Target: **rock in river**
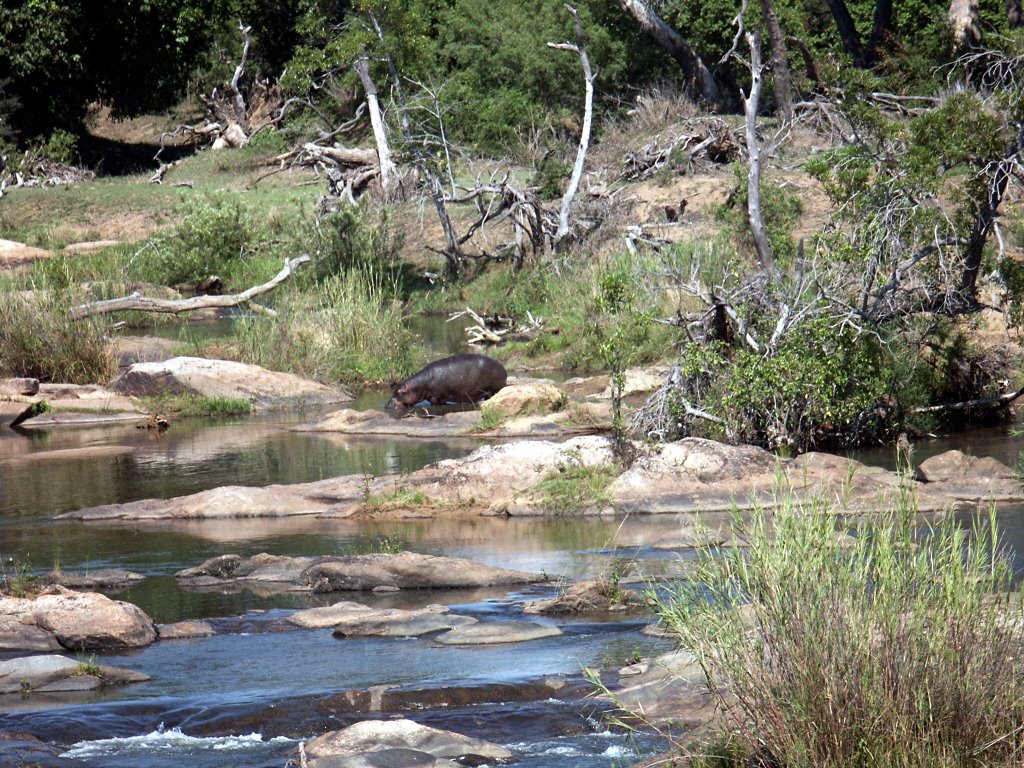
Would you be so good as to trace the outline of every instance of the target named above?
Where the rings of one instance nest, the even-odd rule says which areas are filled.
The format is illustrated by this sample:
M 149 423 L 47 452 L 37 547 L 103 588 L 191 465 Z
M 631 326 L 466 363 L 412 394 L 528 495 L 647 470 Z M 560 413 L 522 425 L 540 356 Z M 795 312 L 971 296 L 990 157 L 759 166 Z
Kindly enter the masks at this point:
M 379 609 L 352 602 L 345 601 L 329 606 L 298 611 L 287 619 L 290 623 L 309 628 L 333 627 L 335 637 L 378 636 L 416 636 L 476 623 L 475 618 L 449 613 L 447 606 L 429 605 L 423 608 L 411 610 L 395 609 Z
M 190 393 L 210 397 L 236 398 L 251 401 L 258 409 L 289 405 L 311 405 L 344 402 L 353 399 L 345 390 L 331 388 L 290 374 L 272 371 L 256 366 L 232 361 L 187 357 L 176 357 L 162 362 L 136 363 L 112 381 L 110 387 L 119 393 L 137 396 Z
M 139 607 L 129 603 L 112 600 L 101 594 L 73 592 L 58 586 L 31 598 L 0 597 L 0 650 L 54 650 L 62 648 L 74 651 L 107 651 L 141 647 L 152 643 L 157 637 L 156 625 Z
M 519 620 L 520 621 L 500 621 L 481 623 L 455 628 L 438 636 L 435 641 L 444 645 L 488 645 L 521 642 L 561 635 L 561 630 L 554 626 Z
M 491 761 L 506 760 L 513 757 L 513 753 L 500 745 L 452 732 L 424 726 L 406 718 L 386 721 L 362 721 L 343 729 L 329 732 L 309 742 L 305 747 L 307 755 L 317 759 L 329 756 L 348 756 L 388 749 L 403 749 L 424 752 L 439 758 L 450 758 L 464 760 L 479 757 Z M 310 768 L 319 768 L 340 763 L 312 763 Z
M 547 576 L 484 565 L 461 558 L 440 557 L 408 552 L 395 554 L 375 554 L 344 556 L 304 557 L 280 557 L 263 553 L 244 559 L 237 555 L 226 555 L 213 558 L 196 567 L 177 572 L 176 577 L 183 586 L 202 587 L 276 583 L 282 585 L 282 590 L 309 590 L 320 592 L 372 590 L 378 588 L 417 589 L 504 586 L 547 581 Z
M 35 692 L 55 692 L 93 690 L 105 686 L 147 681 L 151 677 L 137 671 L 84 662 L 58 655 L 45 655 L 14 658 L 0 662 L 0 694 Z

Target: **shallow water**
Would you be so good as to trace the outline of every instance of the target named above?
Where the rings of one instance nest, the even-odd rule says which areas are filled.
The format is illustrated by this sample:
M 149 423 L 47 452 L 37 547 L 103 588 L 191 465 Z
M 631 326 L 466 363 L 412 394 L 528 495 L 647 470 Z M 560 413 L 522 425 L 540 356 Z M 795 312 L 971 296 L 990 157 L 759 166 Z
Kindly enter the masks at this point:
M 116 566 L 144 574 L 146 581 L 114 596 L 138 604 L 159 622 L 210 618 L 220 634 L 210 638 L 161 642 L 132 653 L 98 655 L 96 661 L 145 671 L 153 681 L 98 693 L 0 698 L 0 731 L 24 731 L 69 749 L 67 765 L 153 768 L 283 766 L 300 741 L 368 716 L 345 707 L 346 693 L 386 684 L 407 703 L 401 708 L 371 716 L 409 715 L 420 722 L 498 741 L 517 752 L 519 766 L 557 768 L 626 765 L 663 747 L 659 739 L 607 731 L 593 703 L 580 700 L 582 666 L 618 666 L 637 655 L 667 650 L 668 644 L 640 634 L 645 620 L 555 620 L 565 635 L 524 644 L 478 648 L 441 648 L 427 639 L 334 639 L 328 630 L 295 630 L 283 620 L 294 610 L 350 598 L 387 607 L 415 607 L 435 602 L 484 620 L 520 618 L 524 601 L 554 593 L 556 587 L 320 596 L 247 590 L 180 590 L 172 574 L 222 553 L 302 555 L 346 554 L 383 535 L 404 541 L 412 551 L 467 557 L 485 563 L 569 578 L 607 572 L 614 562 L 641 561 L 648 572 L 671 566 L 680 555 L 652 550 L 650 543 L 679 527 L 676 515 L 614 519 L 492 519 L 371 522 L 309 519 L 167 522 L 142 525 L 54 521 L 60 512 L 102 504 L 191 493 L 218 486 L 305 482 L 343 474 L 409 472 L 438 459 L 465 455 L 481 443 L 471 440 L 418 441 L 363 439 L 290 432 L 290 426 L 315 418 L 317 412 L 228 419 L 211 424 L 179 422 L 163 435 L 121 426 L 16 433 L 0 429 L 0 556 L 6 569 L 13 558 L 38 573 L 58 566 L 71 573 Z M 1019 444 L 1007 434 L 989 431 L 916 446 L 917 460 L 954 446 L 1014 463 Z M 1024 553 L 1024 515 L 1008 512 L 1001 520 L 1010 547 Z M 538 679 L 565 679 L 573 693 L 560 700 L 536 693 Z M 864 462 L 885 465 L 892 461 L 891 448 L 857 454 Z M 53 458 L 54 451 L 86 447 L 93 451 L 85 458 Z M 387 392 L 364 393 L 356 407 L 379 406 Z M 456 689 L 469 689 L 464 704 L 437 705 Z
M 161 642 L 131 653 L 96 655 L 96 662 L 142 670 L 154 678 L 150 682 L 92 693 L 0 698 L 0 731 L 23 731 L 68 749 L 69 765 L 153 768 L 168 766 L 283 766 L 299 741 L 372 715 L 337 710 L 343 693 L 387 684 L 424 704 L 392 713 L 512 745 L 524 766 L 622 766 L 661 747 L 656 739 L 609 733 L 576 691 L 567 701 L 487 702 L 488 691 L 528 692 L 538 679 L 556 677 L 581 687 L 581 667 L 623 663 L 637 654 L 668 649 L 666 644 L 639 634 L 645 621 L 562 622 L 565 635 L 524 644 L 475 648 L 440 648 L 427 639 L 334 639 L 328 630 L 299 630 L 283 621 L 294 610 L 348 598 L 389 607 L 416 607 L 435 601 L 482 619 L 520 618 L 525 600 L 552 595 L 557 587 L 409 592 L 380 596 L 179 590 L 172 574 L 223 552 L 299 555 L 345 554 L 382 535 L 403 540 L 413 551 L 469 557 L 490 564 L 569 577 L 605 570 L 618 552 L 607 549 L 614 540 L 625 544 L 622 557 L 663 557 L 642 544 L 651 536 L 651 526 L 632 521 L 527 520 L 413 521 L 378 524 L 340 520 L 227 520 L 135 525 L 53 521 L 59 512 L 108 503 L 179 495 L 228 484 L 252 485 L 304 482 L 342 474 L 409 472 L 435 460 L 467 454 L 480 444 L 475 441 L 364 440 L 290 432 L 289 427 L 317 416 L 313 412 L 223 420 L 213 424 L 179 422 L 163 435 L 121 426 L 0 433 L 0 554 L 7 569 L 13 559 L 39 573 L 57 566 L 70 573 L 115 566 L 144 574 L 146 581 L 112 597 L 136 603 L 159 622 L 209 618 L 220 633 L 210 638 Z M 473 688 L 484 702 L 465 707 L 435 707 L 457 686 Z M 370 408 L 386 393 L 372 392 L 357 403 Z M 92 449 L 84 458 L 52 453 L 84 447 Z M 654 527 L 668 532 L 673 523 L 662 519 Z

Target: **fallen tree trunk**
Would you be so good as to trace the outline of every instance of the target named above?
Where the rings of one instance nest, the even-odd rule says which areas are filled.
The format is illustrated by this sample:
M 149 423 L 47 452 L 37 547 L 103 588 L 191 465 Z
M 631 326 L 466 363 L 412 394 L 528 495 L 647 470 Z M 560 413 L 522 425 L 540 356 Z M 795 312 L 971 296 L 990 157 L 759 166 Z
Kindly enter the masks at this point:
M 89 303 L 70 308 L 68 318 L 74 320 L 99 315 L 129 310 L 175 314 L 206 308 L 219 308 L 237 306 L 274 289 L 291 275 L 296 267 L 311 260 L 309 254 L 303 254 L 290 260 L 286 260 L 283 268 L 276 276 L 266 283 L 252 287 L 239 294 L 218 296 L 210 295 L 197 296 L 186 299 L 161 299 L 146 297 L 137 292 L 126 297 Z

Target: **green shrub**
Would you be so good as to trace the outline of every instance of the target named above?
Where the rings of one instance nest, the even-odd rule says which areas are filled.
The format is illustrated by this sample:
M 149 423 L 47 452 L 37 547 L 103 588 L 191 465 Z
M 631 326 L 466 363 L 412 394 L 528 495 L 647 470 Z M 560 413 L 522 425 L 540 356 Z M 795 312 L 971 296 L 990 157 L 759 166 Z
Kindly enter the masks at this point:
M 584 466 L 574 464 L 563 467 L 548 474 L 534 488 L 541 493 L 543 508 L 554 513 L 574 514 L 589 507 L 607 506 L 610 502 L 605 490 L 617 477 L 620 472 L 612 465 Z
M 151 248 L 141 250 L 131 270 L 138 278 L 148 282 L 172 286 L 192 282 L 217 274 L 226 281 L 240 270 L 242 261 L 251 255 L 264 238 L 263 228 L 256 216 L 244 207 L 239 200 L 226 196 L 211 196 L 186 203 L 183 217 L 171 234 L 154 240 Z
M 108 381 L 117 373 L 116 361 L 100 321 L 91 319 L 71 320 L 66 316 L 71 301 L 64 295 L 37 292 L 28 298 L 15 294 L 0 294 L 0 369 L 8 375 L 36 378 L 42 381 L 85 384 Z
M 726 725 L 756 764 L 804 768 L 952 768 L 1020 765 L 1024 750 L 1024 685 L 1020 596 L 1014 594 L 1011 562 L 998 543 L 995 514 L 966 530 L 949 516 L 925 531 L 915 529 L 915 502 L 908 493 L 877 515 L 839 526 L 852 529 L 852 536 L 837 536 L 837 513 L 824 503 L 799 504 L 783 493 L 777 512 L 757 509 L 746 519 L 734 513 L 735 545 L 700 550 L 696 575 L 669 590 L 654 593 L 662 620 L 704 669 L 711 694 L 720 698 L 728 713 Z
M 301 227 L 293 247 L 296 252 L 308 252 L 313 259 L 313 268 L 301 277 L 303 283 L 318 282 L 337 275 L 351 268 L 368 266 L 397 272 L 399 255 L 405 237 L 391 222 L 392 211 L 385 206 L 371 207 L 368 202 L 356 207 L 345 207 L 335 213 Z
M 802 206 L 798 196 L 794 193 L 768 179 L 762 178 L 761 189 L 761 214 L 773 256 L 781 265 L 785 265 L 795 254 L 796 246 L 790 234 L 797 222 L 802 211 Z M 746 170 L 737 165 L 734 169 L 736 187 L 728 201 L 716 210 L 716 218 L 730 227 L 738 241 L 750 251 L 753 247 L 747 209 L 748 204 Z

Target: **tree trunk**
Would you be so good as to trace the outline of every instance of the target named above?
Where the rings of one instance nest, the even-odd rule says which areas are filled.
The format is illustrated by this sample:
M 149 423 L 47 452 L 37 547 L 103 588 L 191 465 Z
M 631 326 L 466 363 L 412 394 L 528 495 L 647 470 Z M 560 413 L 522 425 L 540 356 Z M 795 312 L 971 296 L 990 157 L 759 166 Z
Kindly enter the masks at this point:
M 667 51 L 682 68 L 687 80 L 687 87 L 691 97 L 706 102 L 709 107 L 714 108 L 720 106 L 720 93 L 712 75 L 699 56 L 686 40 L 641 0 L 616 0 L 619 6 L 639 24 L 643 32 L 648 35 Z
M 773 72 L 776 103 L 776 113 L 780 122 L 791 122 L 793 118 L 792 95 L 791 80 L 785 38 L 774 7 L 772 0 L 760 0 L 762 12 L 768 32 L 773 61 Z
M 949 8 L 948 15 L 955 46 L 959 52 L 979 47 L 981 43 L 981 32 L 979 24 L 979 13 L 978 0 L 952 0 Z
M 560 207 L 559 223 L 555 238 L 556 246 L 569 234 L 569 216 L 573 199 L 578 189 L 588 149 L 592 123 L 592 113 L 595 75 L 592 71 L 584 45 L 582 23 L 575 8 L 566 4 L 566 7 L 574 17 L 577 45 L 548 43 L 548 47 L 575 52 L 580 58 L 585 80 L 585 95 L 584 118 L 576 159 L 571 177 Z
M 843 0 L 825 0 L 830 9 L 835 20 L 844 50 L 853 60 L 856 66 L 864 67 L 866 63 L 866 58 L 861 39 L 851 16 Z
M 1006 0 L 1006 5 L 1008 24 L 1011 29 L 1016 29 L 1024 27 L 1024 9 L 1021 0 Z
M 382 187 L 386 195 L 390 196 L 393 191 L 397 177 L 397 169 L 392 159 L 391 153 L 379 104 L 376 86 L 369 74 L 369 61 L 365 55 L 358 58 L 353 66 L 361 81 L 365 92 L 378 154 Z
M 759 263 L 762 269 L 773 270 L 775 266 L 762 217 L 760 199 L 761 162 L 759 141 L 756 132 L 756 123 L 762 79 L 763 67 L 760 56 L 760 41 L 758 35 L 749 33 L 745 35 L 751 51 L 750 67 L 752 80 L 749 95 L 742 98 L 746 120 L 746 137 L 749 157 L 748 178 L 748 219 Z
M 868 64 L 874 61 L 877 55 L 877 50 L 892 27 L 893 9 L 892 0 L 876 0 L 876 5 L 871 34 L 869 40 L 866 55 Z

